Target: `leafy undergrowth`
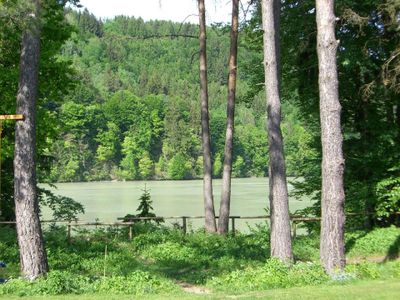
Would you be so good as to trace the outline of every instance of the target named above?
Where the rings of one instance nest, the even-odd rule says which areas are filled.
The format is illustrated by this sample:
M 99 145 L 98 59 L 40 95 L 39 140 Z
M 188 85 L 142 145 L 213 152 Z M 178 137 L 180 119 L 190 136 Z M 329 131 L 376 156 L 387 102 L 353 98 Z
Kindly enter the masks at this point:
M 400 229 L 393 226 L 388 228 L 380 228 L 373 230 L 369 232 L 358 232 L 348 233 L 346 236 L 346 246 L 348 253 L 347 252 L 348 257 L 354 257 L 383 256 L 385 260 L 391 260 L 399 258 L 400 246 Z
M 394 260 L 399 254 L 399 245 L 400 230 L 394 227 L 366 232 L 354 232 L 346 235 L 349 257 L 379 255 L 387 258 L 387 262 L 382 264 L 366 262 L 348 265 L 345 271 L 329 278 L 318 263 L 319 239 L 318 235 L 300 236 L 294 242 L 294 254 L 297 262 L 291 269 L 277 260 L 268 258 L 269 248 L 268 228 L 262 226 L 254 228 L 250 234 L 222 237 L 199 232 L 183 235 L 180 231 L 150 224 L 137 224 L 134 228 L 134 239 L 128 242 L 126 231 L 111 228 L 75 232 L 71 245 L 67 243 L 65 227 L 53 227 L 45 232 L 46 244 L 51 272 L 45 277 L 33 282 L 28 282 L 18 278 L 18 263 L 19 257 L 14 230 L 4 227 L 0 229 L 0 260 L 9 263 L 1 276 L 9 278 L 8 283 L 0 285 L 0 295 L 19 295 L 100 294 L 128 295 L 177 294 L 183 293 L 177 282 L 185 282 L 195 285 L 206 286 L 214 292 L 244 292 L 280 288 L 326 284 L 341 284 L 361 279 L 377 279 L 400 278 L 400 261 Z

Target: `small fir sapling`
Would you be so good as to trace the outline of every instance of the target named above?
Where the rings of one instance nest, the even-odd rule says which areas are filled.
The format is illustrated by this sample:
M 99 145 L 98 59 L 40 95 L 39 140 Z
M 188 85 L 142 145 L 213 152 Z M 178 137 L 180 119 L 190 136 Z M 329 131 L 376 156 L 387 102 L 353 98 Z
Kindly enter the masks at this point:
M 134 215 L 130 214 L 128 214 L 124 217 L 124 221 L 127 222 L 131 221 L 131 219 L 141 217 L 156 217 L 156 214 L 152 211 L 154 211 L 152 204 L 153 201 L 151 199 L 150 190 L 148 190 L 146 184 L 143 190 L 142 189 L 143 192 L 139 199 L 140 202 L 138 207 L 136 211 L 140 213 Z M 138 220 L 140 221 L 144 221 L 145 223 L 153 221 L 155 221 L 157 224 L 164 221 L 161 217 L 156 219 L 148 220 Z

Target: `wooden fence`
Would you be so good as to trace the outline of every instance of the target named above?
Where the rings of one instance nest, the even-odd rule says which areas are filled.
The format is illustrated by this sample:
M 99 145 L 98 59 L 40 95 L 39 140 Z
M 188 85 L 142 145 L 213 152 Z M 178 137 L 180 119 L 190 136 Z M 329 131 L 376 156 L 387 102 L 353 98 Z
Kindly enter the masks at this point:
M 172 216 L 168 217 L 128 217 L 129 222 L 124 222 L 125 218 L 118 218 L 119 222 L 100 222 L 98 221 L 94 222 L 72 221 L 46 220 L 42 220 L 41 223 L 59 224 L 67 226 L 67 235 L 68 241 L 71 241 L 71 235 L 72 227 L 107 226 L 123 227 L 128 225 L 128 237 L 130 241 L 133 237 L 133 225 L 138 221 L 147 221 L 154 220 L 152 221 L 173 220 L 182 220 L 182 225 L 181 227 L 184 234 L 187 234 L 187 221 L 191 219 L 204 219 L 204 216 Z M 321 220 L 321 217 L 308 217 L 292 215 L 290 218 L 293 238 L 295 238 L 297 233 L 297 224 L 303 222 L 317 222 Z M 265 215 L 263 216 L 231 216 L 229 217 L 231 224 L 231 233 L 234 235 L 236 231 L 236 219 L 245 220 L 266 220 L 270 219 L 270 215 Z M 352 216 L 371 215 L 374 213 L 366 214 L 368 213 L 347 213 L 346 217 Z M 396 216 L 396 222 L 399 227 L 400 223 L 400 212 L 396 212 L 391 215 Z M 15 221 L 0 221 L 0 224 L 15 224 Z

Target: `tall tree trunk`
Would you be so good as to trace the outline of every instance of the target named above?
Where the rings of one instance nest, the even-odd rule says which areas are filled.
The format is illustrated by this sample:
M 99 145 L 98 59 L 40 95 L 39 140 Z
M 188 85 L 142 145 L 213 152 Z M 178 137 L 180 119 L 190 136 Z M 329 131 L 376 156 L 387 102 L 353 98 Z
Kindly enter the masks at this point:
M 44 246 L 39 216 L 36 180 L 36 163 L 35 159 L 36 151 L 36 103 L 38 91 L 38 77 L 39 67 L 40 45 L 39 4 L 39 0 L 33 0 L 28 3 L 32 5 L 32 12 L 29 17 L 29 25 L 23 34 L 20 64 L 20 72 L 19 87 L 17 97 L 17 114 L 24 114 L 24 120 L 17 122 L 15 132 L 14 180 L 14 187 L 15 209 L 17 231 L 20 254 L 21 270 L 25 277 L 32 280 L 47 272 L 48 270 L 47 258 Z
M 210 142 L 209 121 L 208 98 L 207 64 L 206 45 L 206 31 L 205 8 L 204 0 L 198 0 L 199 16 L 199 33 L 200 53 L 199 57 L 200 65 L 199 67 L 200 71 L 200 87 L 201 109 L 202 140 L 203 148 L 203 169 L 204 174 L 203 181 L 203 191 L 205 215 L 205 228 L 207 232 L 217 232 L 216 226 L 213 194 L 212 179 L 212 171 L 211 148 Z
M 317 40 L 317 47 L 319 67 L 320 120 L 321 124 L 322 158 L 322 182 L 321 217 L 322 215 L 320 249 L 321 261 L 326 271 L 331 273 L 338 269 L 343 269 L 345 265 L 344 240 L 344 226 L 345 222 L 344 207 L 345 198 L 343 181 L 344 165 L 344 161 L 342 149 L 341 115 L 341 106 L 339 101 L 338 84 L 338 78 L 336 60 L 336 55 L 338 43 L 335 37 L 335 27 L 334 0 L 316 0 Z
M 292 252 L 291 239 L 290 221 L 286 172 L 282 134 L 280 125 L 281 121 L 280 80 L 280 48 L 279 37 L 280 11 L 281 5 L 280 0 L 262 0 L 262 19 L 264 34 L 264 54 L 265 84 L 267 104 L 268 123 L 269 157 L 269 191 L 271 222 L 271 256 L 276 257 L 286 262 L 291 262 L 293 258 Z
M 220 234 L 224 234 L 228 233 L 230 208 L 231 188 L 232 158 L 233 146 L 234 124 L 235 101 L 236 89 L 237 65 L 238 32 L 239 0 L 232 0 L 232 16 L 231 33 L 230 50 L 229 67 L 228 90 L 227 118 L 226 127 L 225 147 L 224 152 L 223 175 L 222 182 L 221 199 L 218 226 L 218 231 Z

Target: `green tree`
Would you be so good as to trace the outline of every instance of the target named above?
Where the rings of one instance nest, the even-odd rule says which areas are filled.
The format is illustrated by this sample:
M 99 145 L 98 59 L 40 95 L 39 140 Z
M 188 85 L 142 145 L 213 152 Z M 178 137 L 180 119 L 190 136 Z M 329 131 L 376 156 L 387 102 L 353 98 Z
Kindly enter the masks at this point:
M 139 199 L 140 201 L 137 211 L 140 213 L 136 215 L 139 217 L 153 217 L 156 215 L 152 212 L 154 209 L 152 206 L 152 202 L 150 194 L 150 191 L 145 187 L 143 193 Z
M 232 176 L 237 178 L 244 177 L 245 169 L 245 162 L 243 158 L 239 155 L 240 156 L 237 156 L 233 164 L 232 169 Z
M 122 175 L 124 179 L 138 179 L 138 161 L 142 150 L 138 146 L 136 142 L 134 137 L 126 136 L 122 144 L 122 152 L 124 156 L 121 162 L 121 166 L 123 170 Z
M 172 157 L 172 158 L 169 163 L 168 168 L 168 175 L 170 179 L 176 180 L 183 179 L 187 179 L 190 177 L 191 165 L 191 164 L 187 157 L 180 153 L 179 153 Z
M 140 202 L 138 207 L 136 211 L 140 212 L 139 213 L 135 215 L 129 214 L 124 217 L 124 221 L 129 222 L 127 221 L 131 221 L 132 218 L 139 217 L 156 217 L 156 215 L 153 211 L 155 210 L 152 206 L 152 202 L 150 193 L 145 184 L 145 187 L 141 196 L 139 199 Z M 155 220 L 141 220 L 138 222 L 143 222 L 145 223 L 149 222 L 154 221 L 157 223 L 163 222 L 163 218 L 158 218 Z
M 121 155 L 120 152 L 121 151 L 120 138 L 121 135 L 118 127 L 115 123 L 111 122 L 107 122 L 107 127 L 106 131 L 100 131 L 97 136 L 96 139 L 99 144 L 96 151 L 96 158 L 99 162 L 104 164 L 105 167 L 108 172 L 110 171 L 112 166 L 116 164 L 119 160 Z
M 217 178 L 219 178 L 221 177 L 222 169 L 222 158 L 220 154 L 217 154 L 214 161 L 213 166 L 213 176 Z
M 139 161 L 138 166 L 141 179 L 149 179 L 153 177 L 154 173 L 154 164 L 150 158 L 150 156 L 146 151 L 142 156 L 142 157 Z

